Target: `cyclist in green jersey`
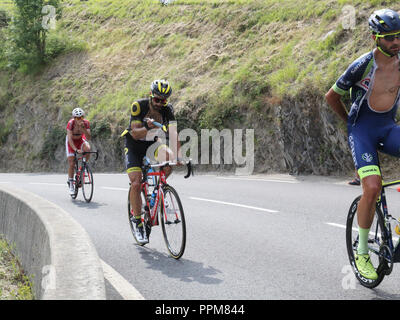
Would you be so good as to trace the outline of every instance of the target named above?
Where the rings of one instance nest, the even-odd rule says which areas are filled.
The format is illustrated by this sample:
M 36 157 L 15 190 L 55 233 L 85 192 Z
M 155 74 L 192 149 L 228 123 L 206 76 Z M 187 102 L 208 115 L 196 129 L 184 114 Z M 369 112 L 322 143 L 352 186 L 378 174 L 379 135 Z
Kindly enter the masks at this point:
M 347 70 L 336 82 L 326 95 L 327 102 L 332 108 L 347 124 L 349 145 L 351 149 L 354 163 L 362 183 L 363 193 L 357 209 L 357 218 L 359 229 L 359 242 L 357 250 L 356 261 L 357 268 L 361 275 L 369 279 L 375 280 L 378 276 L 369 256 L 368 239 L 369 232 L 373 221 L 377 199 L 381 192 L 382 182 L 377 154 L 378 150 L 400 158 L 400 126 L 396 124 L 395 118 L 400 102 L 400 73 L 399 69 L 400 41 L 400 17 L 396 11 L 389 9 L 383 9 L 373 12 L 368 21 L 369 25 L 376 48 L 370 52 L 363 55 L 351 64 Z M 352 105 L 348 115 L 341 98 L 350 89 Z

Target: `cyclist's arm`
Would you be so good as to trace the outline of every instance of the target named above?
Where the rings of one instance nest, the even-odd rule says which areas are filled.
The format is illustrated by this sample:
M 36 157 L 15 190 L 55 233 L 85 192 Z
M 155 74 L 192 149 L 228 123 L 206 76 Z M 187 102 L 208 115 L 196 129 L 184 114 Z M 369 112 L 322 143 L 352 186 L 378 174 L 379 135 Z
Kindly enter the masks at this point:
M 85 127 L 84 125 L 82 128 L 82 131 L 85 136 L 86 140 L 90 140 L 91 138 L 91 133 L 90 129 Z
M 84 129 L 85 136 L 87 140 L 90 140 L 91 138 L 91 130 L 89 129 Z
M 82 129 L 83 133 L 85 136 L 86 140 L 90 140 L 91 138 L 91 134 L 90 125 L 88 121 L 84 121 L 82 124 Z
M 348 115 L 344 104 L 341 99 L 342 96 L 331 88 L 327 93 L 326 92 L 325 98 L 328 104 L 339 116 L 344 122 L 347 122 Z
M 178 138 L 177 126 L 176 121 L 171 121 L 168 126 L 169 140 L 170 147 L 174 153 L 174 156 L 180 159 L 182 159 L 181 149 L 180 151 L 181 146 L 180 142 Z
M 131 129 L 130 133 L 132 137 L 136 140 L 144 139 L 146 137 L 147 133 L 148 130 L 144 127 L 141 121 L 136 120 L 131 122 Z

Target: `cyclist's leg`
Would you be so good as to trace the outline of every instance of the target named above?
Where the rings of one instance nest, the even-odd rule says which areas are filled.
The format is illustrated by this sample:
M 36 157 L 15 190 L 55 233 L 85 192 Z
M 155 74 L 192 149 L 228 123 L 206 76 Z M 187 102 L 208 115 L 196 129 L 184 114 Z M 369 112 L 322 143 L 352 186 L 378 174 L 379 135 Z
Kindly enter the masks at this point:
M 73 179 L 74 173 L 74 162 L 75 158 L 74 155 L 74 151 L 68 142 L 68 138 L 66 135 L 66 154 L 68 162 L 69 167 L 68 168 L 68 176 L 69 180 L 72 179 Z
M 141 221 L 141 211 L 142 205 L 141 192 L 142 172 L 141 168 L 144 155 L 146 151 L 147 145 L 146 143 L 142 143 L 136 142 L 132 139 L 128 137 L 129 138 L 125 138 L 125 158 L 127 173 L 131 183 L 130 187 L 129 198 L 130 206 L 132 215 L 135 220 L 137 228 L 140 234 L 136 234 L 136 239 L 140 242 L 146 242 L 147 240 L 143 231 L 143 225 Z
M 384 140 L 383 141 L 383 145 L 382 152 L 393 156 L 396 157 L 400 158 L 400 126 L 393 123 Z
M 68 162 L 68 179 L 71 180 L 73 179 L 74 173 L 75 167 L 74 169 L 75 163 L 75 158 L 74 156 L 70 156 L 67 158 Z
M 357 212 L 357 219 L 360 230 L 359 253 L 367 254 L 368 252 L 367 236 L 374 217 L 376 201 L 380 194 L 382 183 L 377 155 L 377 139 L 366 135 L 365 131 L 357 130 L 359 128 L 350 128 L 354 131 L 349 131 L 349 143 L 352 153 L 354 163 L 362 183 L 363 193 L 359 202 Z
M 358 271 L 365 277 L 369 279 L 377 279 L 378 275 L 370 259 L 368 245 L 368 239 L 370 228 L 372 224 L 375 212 L 376 202 L 381 190 L 382 182 L 377 155 L 377 150 L 378 140 L 374 137 L 368 136 L 368 130 L 358 130 L 361 128 L 349 128 L 349 142 L 355 166 L 359 175 L 362 184 L 363 192 L 357 207 L 357 215 L 359 239 L 357 251 L 355 255 L 355 261 Z
M 141 213 L 142 200 L 140 195 L 141 189 L 141 185 L 142 175 L 141 170 L 140 168 L 132 167 L 127 170 L 128 176 L 130 180 L 130 201 L 132 212 L 133 210 L 132 214 L 136 219 L 136 217 L 140 217 Z M 139 171 L 136 170 L 139 169 Z
M 82 151 L 86 152 L 90 152 L 91 150 L 91 148 L 89 142 L 87 140 L 83 140 L 82 147 L 81 145 Z M 87 154 L 85 155 L 86 161 L 89 161 L 91 155 L 90 154 Z
M 75 158 L 74 151 L 71 146 L 70 146 L 68 141 L 68 137 L 66 135 L 66 153 L 68 164 L 68 181 L 69 191 L 72 196 L 75 192 L 74 184 L 73 184 L 75 169 Z
M 141 146 L 132 142 L 126 141 L 125 154 L 126 171 L 128 175 L 130 182 L 130 201 L 131 207 L 133 211 L 133 215 L 136 217 L 140 216 L 141 212 L 141 195 L 140 197 L 141 187 L 142 174 L 141 167 L 141 159 L 143 158 L 141 150 Z
M 164 144 L 160 144 L 155 151 L 154 157 L 158 162 L 162 162 L 174 159 L 173 153 L 171 149 L 166 145 Z M 164 167 L 165 175 L 166 173 L 166 179 L 172 172 L 172 167 L 168 166 L 166 167 Z

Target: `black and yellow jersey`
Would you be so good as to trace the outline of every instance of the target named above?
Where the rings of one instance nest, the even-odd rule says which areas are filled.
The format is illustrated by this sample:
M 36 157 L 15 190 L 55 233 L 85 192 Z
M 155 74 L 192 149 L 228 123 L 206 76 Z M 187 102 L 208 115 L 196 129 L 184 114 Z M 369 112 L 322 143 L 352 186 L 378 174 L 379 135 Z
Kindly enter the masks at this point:
M 143 123 L 143 119 L 146 118 L 150 110 L 150 98 L 143 98 L 133 102 L 130 108 L 130 116 L 129 127 L 120 135 L 124 137 L 129 130 L 130 132 L 132 122 Z M 176 124 L 176 122 L 174 114 L 174 110 L 172 104 L 168 103 L 167 105 L 163 106 L 160 112 L 161 116 L 161 123 L 167 127 L 172 124 Z M 132 139 L 131 135 L 129 135 Z

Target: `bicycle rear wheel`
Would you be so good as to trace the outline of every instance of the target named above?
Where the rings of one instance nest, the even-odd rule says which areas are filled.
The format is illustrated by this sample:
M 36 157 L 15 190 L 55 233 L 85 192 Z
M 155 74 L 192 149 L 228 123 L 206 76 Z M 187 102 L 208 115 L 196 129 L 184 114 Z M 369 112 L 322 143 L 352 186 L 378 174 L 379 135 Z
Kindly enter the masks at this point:
M 163 193 L 164 201 L 161 201 L 160 218 L 165 243 L 170 254 L 173 258 L 178 259 L 183 255 L 186 243 L 186 227 L 183 207 L 178 194 L 175 189 L 168 185 L 163 186 Z
M 82 190 L 83 196 L 86 202 L 90 202 L 92 198 L 94 189 L 93 175 L 88 163 L 86 165 L 81 173 L 81 180 Z
M 378 206 L 376 208 L 373 222 L 371 226 L 368 241 L 368 245 L 371 261 L 375 268 L 379 278 L 375 280 L 368 279 L 362 276 L 358 270 L 355 261 L 355 256 L 359 242 L 358 225 L 356 216 L 358 204 L 361 197 L 360 195 L 353 202 L 350 207 L 348 214 L 346 228 L 346 243 L 349 260 L 357 279 L 364 287 L 373 288 L 379 285 L 382 281 L 388 269 L 388 262 L 385 257 L 387 253 L 383 249 L 386 243 L 384 220 L 382 212 Z

